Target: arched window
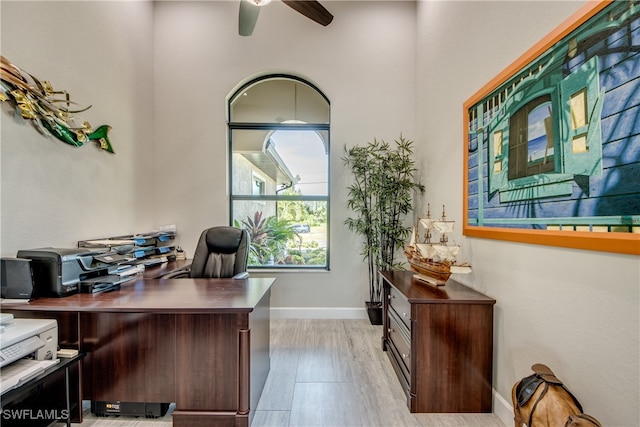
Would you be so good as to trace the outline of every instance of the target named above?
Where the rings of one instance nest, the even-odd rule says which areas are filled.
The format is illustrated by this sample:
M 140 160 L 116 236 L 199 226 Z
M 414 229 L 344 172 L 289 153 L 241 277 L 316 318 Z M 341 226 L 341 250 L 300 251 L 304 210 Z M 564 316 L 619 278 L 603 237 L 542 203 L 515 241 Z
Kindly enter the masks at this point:
M 280 74 L 259 77 L 243 85 L 233 93 L 228 102 L 230 209 L 230 217 L 234 226 L 247 229 L 251 238 L 249 268 L 329 268 L 329 146 L 330 104 L 325 95 L 314 85 L 296 76 Z

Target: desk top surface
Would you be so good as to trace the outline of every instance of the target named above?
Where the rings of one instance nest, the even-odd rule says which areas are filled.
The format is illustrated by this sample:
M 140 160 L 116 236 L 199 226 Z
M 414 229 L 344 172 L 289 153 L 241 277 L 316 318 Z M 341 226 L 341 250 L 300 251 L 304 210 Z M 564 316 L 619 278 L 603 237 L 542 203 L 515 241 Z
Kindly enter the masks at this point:
M 458 303 L 481 304 L 495 304 L 495 300 L 482 294 L 479 292 L 452 279 L 449 279 L 444 286 L 435 286 L 423 283 L 413 277 L 415 273 L 408 271 L 382 271 L 381 273 L 384 278 L 406 296 L 409 302 L 414 303 Z
M 94 294 L 77 294 L 60 298 L 39 298 L 23 304 L 3 304 L 3 308 L 13 310 L 44 311 L 110 312 L 195 313 L 228 313 L 251 312 L 270 289 L 275 280 L 274 278 L 223 279 L 148 279 L 140 278 L 123 284 L 119 290 Z

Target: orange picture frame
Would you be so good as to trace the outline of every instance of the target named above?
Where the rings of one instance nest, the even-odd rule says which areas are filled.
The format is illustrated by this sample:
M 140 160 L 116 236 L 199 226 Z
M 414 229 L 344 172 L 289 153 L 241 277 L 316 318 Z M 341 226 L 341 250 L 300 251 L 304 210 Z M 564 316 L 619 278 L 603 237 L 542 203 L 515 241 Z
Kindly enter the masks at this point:
M 607 10 L 614 2 L 609 0 L 588 3 L 531 48 L 463 103 L 463 236 L 588 250 L 640 255 L 640 211 L 635 210 L 640 204 L 640 193 L 626 197 L 626 209 L 633 211 L 620 213 L 621 228 L 629 227 L 627 232 L 615 231 L 602 220 L 594 225 L 587 225 L 588 219 L 580 219 L 582 225 L 562 225 L 572 219 L 562 214 L 546 223 L 541 217 L 524 226 L 518 225 L 518 218 L 499 218 L 500 212 L 524 211 L 512 206 L 534 205 L 552 209 L 557 200 L 571 197 L 566 193 L 588 191 L 602 179 L 602 147 L 606 143 L 600 142 L 601 155 L 593 172 L 571 172 L 563 169 L 568 160 L 564 158 L 569 142 L 560 136 L 570 125 L 561 122 L 560 110 L 564 104 L 554 98 L 559 89 L 540 90 L 542 80 L 555 82 L 572 72 L 571 67 L 579 55 L 597 58 L 593 62 L 601 61 L 612 49 L 598 51 L 594 39 L 612 37 L 601 16 L 606 12 L 630 28 L 621 30 L 631 33 L 631 21 L 640 22 L 640 11 L 635 4 L 628 7 L 633 9 L 615 15 Z M 518 160 L 509 155 L 509 141 L 495 130 L 502 124 L 506 135 L 516 135 L 512 118 L 516 109 L 522 110 L 523 100 L 529 94 L 518 94 L 518 83 L 539 72 L 536 90 L 549 99 L 549 123 L 554 122 L 555 135 L 548 131 L 546 141 L 553 160 L 555 144 L 555 169 L 552 174 L 541 173 L 513 178 L 510 171 L 503 171 L 510 166 L 515 170 L 518 162 L 532 164 L 531 153 L 522 155 L 523 159 Z M 640 136 L 624 135 L 624 142 L 637 148 L 640 143 Z M 604 89 L 600 88 L 600 109 L 604 99 L 614 99 L 615 94 L 604 94 Z M 635 34 L 628 43 L 635 44 L 640 38 L 640 34 Z M 584 148 L 584 142 L 582 151 L 597 154 L 596 148 Z M 542 75 L 555 67 L 556 76 Z M 566 200 L 555 204 L 564 208 L 569 204 Z M 500 183 L 497 176 L 504 172 L 504 178 Z M 549 179 L 539 179 L 543 176 L 554 175 Z M 556 179 L 558 183 L 546 184 Z M 608 213 L 607 218 L 617 217 Z M 487 219 L 481 216 L 489 212 Z M 598 127 L 601 118 L 597 115 Z M 593 177 L 584 176 L 593 173 Z

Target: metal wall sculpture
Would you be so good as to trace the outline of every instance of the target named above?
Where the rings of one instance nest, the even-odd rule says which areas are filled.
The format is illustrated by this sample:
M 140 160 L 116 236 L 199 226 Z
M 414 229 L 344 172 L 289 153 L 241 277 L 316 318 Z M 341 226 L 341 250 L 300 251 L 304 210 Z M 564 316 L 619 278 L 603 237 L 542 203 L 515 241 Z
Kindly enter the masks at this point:
M 90 141 L 95 141 L 102 150 L 113 153 L 114 151 L 108 137 L 108 133 L 111 127 L 105 124 L 94 130 L 90 123 L 85 121 L 82 125 L 76 125 L 73 115 L 88 110 L 91 106 L 71 111 L 71 106 L 75 104 L 66 91 L 55 91 L 50 82 L 38 79 L 17 67 L 4 57 L 0 55 L 0 101 L 10 103 L 14 106 L 24 119 L 30 120 L 36 129 L 44 135 L 51 135 L 63 142 L 75 146 L 81 146 Z

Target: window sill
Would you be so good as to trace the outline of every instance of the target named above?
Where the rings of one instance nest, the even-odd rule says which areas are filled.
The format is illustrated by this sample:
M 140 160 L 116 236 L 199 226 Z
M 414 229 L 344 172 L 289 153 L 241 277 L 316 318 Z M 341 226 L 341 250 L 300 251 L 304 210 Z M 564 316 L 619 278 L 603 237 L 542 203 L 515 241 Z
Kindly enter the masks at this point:
M 570 174 L 541 174 L 510 181 L 507 190 L 500 191 L 500 203 L 504 203 L 517 201 L 538 199 L 566 195 L 570 195 L 573 189 L 572 182 L 574 175 Z
M 255 269 L 249 268 L 248 270 L 250 274 L 262 274 L 299 273 L 329 273 L 331 269 L 321 267 L 315 268 L 297 268 L 293 267 L 291 268 L 265 268 Z

